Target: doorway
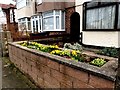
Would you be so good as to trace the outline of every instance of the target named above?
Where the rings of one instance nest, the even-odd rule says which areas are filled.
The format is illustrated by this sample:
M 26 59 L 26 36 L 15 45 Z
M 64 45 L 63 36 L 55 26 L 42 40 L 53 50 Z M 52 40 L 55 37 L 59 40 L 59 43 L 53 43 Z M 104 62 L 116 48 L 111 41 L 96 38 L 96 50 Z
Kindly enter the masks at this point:
M 78 42 L 80 38 L 79 39 L 80 35 L 80 17 L 79 13 L 75 12 L 71 15 L 70 20 L 70 37 L 71 41 L 76 42 Z

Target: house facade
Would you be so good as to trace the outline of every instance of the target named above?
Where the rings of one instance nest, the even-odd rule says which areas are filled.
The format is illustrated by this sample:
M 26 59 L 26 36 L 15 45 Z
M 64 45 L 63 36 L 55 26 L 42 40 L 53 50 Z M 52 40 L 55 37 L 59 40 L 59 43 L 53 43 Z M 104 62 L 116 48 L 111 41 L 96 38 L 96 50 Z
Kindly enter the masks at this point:
M 37 2 L 36 2 L 33 0 L 18 0 L 17 3 L 17 11 L 18 17 L 17 15 L 18 20 L 18 24 L 25 24 L 27 28 L 27 30 L 31 32 L 32 33 L 49 32 L 53 32 L 53 34 L 58 33 L 56 34 L 63 33 L 67 33 L 71 35 L 71 39 L 78 41 L 81 31 L 82 33 L 82 42 L 84 45 L 88 45 L 106 47 L 114 47 L 118 48 L 120 46 L 119 39 L 119 24 L 120 22 L 119 17 L 120 7 L 118 3 L 114 2 L 101 3 L 99 2 L 91 2 L 93 1 L 87 0 L 75 0 L 72 2 L 45 2 L 48 0 L 37 0 Z M 87 2 L 89 1 L 90 1 L 88 4 Z
M 18 23 L 19 31 L 21 31 L 21 25 L 23 25 L 26 29 L 26 30 L 31 32 L 31 20 L 30 20 L 32 15 L 35 14 L 35 1 L 33 0 L 17 0 L 17 5 L 16 3 L 17 9 L 17 15 Z
M 120 11 L 120 4 L 116 2 L 94 2 L 84 3 L 84 4 L 82 3 L 78 0 L 76 0 L 76 13 L 77 11 L 80 15 L 80 30 L 83 34 L 82 43 L 86 45 L 98 46 L 105 47 L 116 47 L 116 48 L 120 47 L 119 39 L 120 33 L 119 34 L 120 27 L 119 29 L 120 25 L 120 17 L 119 19 Z
M 16 10 L 16 6 L 13 4 L 0 4 L 0 9 L 1 7 L 0 11 L 0 15 L 1 13 L 0 18 L 0 24 L 7 24 L 7 30 L 12 31 L 13 28 L 16 24 L 17 20 L 16 15 L 17 15 Z M 17 1 L 15 0 L 13 0 L 13 2 L 11 0 L 11 3 L 14 3 Z M 14 25 L 13 26 L 13 24 L 14 24 Z
M 39 0 L 38 4 L 37 2 L 36 11 L 36 15 L 33 15 L 31 18 L 32 31 L 33 33 L 38 32 L 50 31 L 51 32 L 63 32 L 70 33 L 70 17 L 73 12 L 75 12 L 75 2 L 46 2 L 46 0 Z

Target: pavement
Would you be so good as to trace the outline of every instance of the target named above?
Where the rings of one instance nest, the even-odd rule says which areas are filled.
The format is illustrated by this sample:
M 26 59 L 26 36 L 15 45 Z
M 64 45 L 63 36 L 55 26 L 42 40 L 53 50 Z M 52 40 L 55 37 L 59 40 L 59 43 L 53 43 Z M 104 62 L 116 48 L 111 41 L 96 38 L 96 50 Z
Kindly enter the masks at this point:
M 38 88 L 25 76 L 16 68 L 15 68 L 13 64 L 10 63 L 12 62 L 10 62 L 8 57 L 1 57 L 0 60 L 1 64 L 0 62 L 1 65 L 0 66 L 3 66 L 1 67 L 2 69 L 0 71 L 3 73 L 1 74 L 0 72 L 1 75 L 0 76 L 2 76 L 2 79 L 1 77 L 2 81 L 0 80 L 0 86 L 2 82 L 2 88 L 2 89 L 6 89 L 10 88 L 8 89 L 14 88 L 12 89 L 22 88 L 20 89 L 29 88 Z

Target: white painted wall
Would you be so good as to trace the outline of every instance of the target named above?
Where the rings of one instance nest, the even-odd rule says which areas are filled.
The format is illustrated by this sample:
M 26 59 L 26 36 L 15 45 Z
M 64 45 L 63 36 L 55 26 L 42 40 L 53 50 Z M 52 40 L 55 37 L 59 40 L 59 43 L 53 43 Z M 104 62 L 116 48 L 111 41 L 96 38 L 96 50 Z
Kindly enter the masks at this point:
M 30 10 L 30 7 L 28 6 L 25 7 L 18 10 L 17 11 L 17 19 L 25 17 L 30 17 L 32 14 Z
M 29 6 L 25 6 L 19 9 L 17 9 L 17 19 L 25 17 L 31 17 L 34 13 L 35 15 L 35 2 L 33 2 L 35 1 L 31 2 Z
M 118 48 L 119 47 L 118 44 L 118 32 L 111 32 L 113 31 L 109 32 L 106 32 L 102 31 L 104 32 L 95 31 L 89 32 L 91 31 L 85 31 L 87 32 L 83 32 L 83 43 L 87 45 L 101 46 L 110 47 L 114 47 Z
M 80 31 L 84 32 L 83 33 L 83 44 L 90 45 L 98 46 L 111 47 L 116 47 L 116 48 L 120 47 L 120 39 L 119 41 L 120 37 L 120 32 L 110 31 L 82 31 L 83 22 L 82 24 L 83 20 L 82 22 L 83 16 L 83 10 L 82 6 L 81 6 L 84 1 L 85 0 L 76 0 L 76 13 L 77 11 L 80 15 Z

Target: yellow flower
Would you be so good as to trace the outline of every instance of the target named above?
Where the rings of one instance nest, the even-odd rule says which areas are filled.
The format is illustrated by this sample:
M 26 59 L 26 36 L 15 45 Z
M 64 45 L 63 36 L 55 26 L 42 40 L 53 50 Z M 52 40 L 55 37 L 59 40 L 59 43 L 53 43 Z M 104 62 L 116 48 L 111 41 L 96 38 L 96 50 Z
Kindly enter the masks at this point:
M 55 47 L 55 48 L 59 48 L 56 44 Z
M 73 49 L 72 54 L 73 56 L 77 56 L 77 52 L 74 50 Z

